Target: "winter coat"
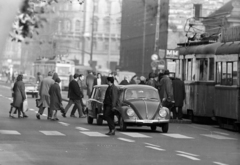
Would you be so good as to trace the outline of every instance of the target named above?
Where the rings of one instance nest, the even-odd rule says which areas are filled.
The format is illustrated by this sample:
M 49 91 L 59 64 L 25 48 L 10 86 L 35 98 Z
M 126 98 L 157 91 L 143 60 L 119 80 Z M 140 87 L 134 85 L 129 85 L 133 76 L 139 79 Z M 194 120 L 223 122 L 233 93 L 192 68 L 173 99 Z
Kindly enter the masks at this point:
M 76 80 L 72 80 L 69 85 L 68 94 L 69 99 L 74 100 L 81 100 L 79 99 L 83 98 L 83 94 L 81 90 L 80 91 L 80 87 L 77 81 Z
M 23 104 L 23 102 L 26 98 L 25 90 L 25 86 L 23 82 L 22 81 L 19 81 L 15 82 L 15 83 L 13 87 L 13 104 L 12 104 L 14 107 L 21 108 Z
M 52 84 L 53 85 L 55 83 L 51 76 L 47 76 L 49 77 L 44 78 L 41 83 L 39 91 L 40 96 L 42 104 L 44 104 L 41 106 L 48 108 L 50 105 L 50 99 L 49 90 Z
M 169 101 L 174 101 L 173 92 L 172 80 L 167 76 L 165 75 L 161 80 L 159 86 L 159 91 L 161 100 L 163 100 L 163 98 L 169 99 Z
M 91 93 L 93 88 L 94 82 L 95 77 L 91 74 L 89 74 L 86 78 L 87 93 L 87 94 L 90 98 Z
M 173 92 L 175 104 L 175 106 L 180 107 L 184 106 L 183 105 L 183 103 L 185 99 L 186 94 L 185 91 L 185 87 L 184 82 L 177 78 L 172 81 L 173 85 Z
M 53 86 L 52 84 L 49 90 L 50 100 L 50 110 L 61 110 L 63 106 L 62 105 L 62 99 L 60 91 L 60 87 L 58 83 L 54 83 Z

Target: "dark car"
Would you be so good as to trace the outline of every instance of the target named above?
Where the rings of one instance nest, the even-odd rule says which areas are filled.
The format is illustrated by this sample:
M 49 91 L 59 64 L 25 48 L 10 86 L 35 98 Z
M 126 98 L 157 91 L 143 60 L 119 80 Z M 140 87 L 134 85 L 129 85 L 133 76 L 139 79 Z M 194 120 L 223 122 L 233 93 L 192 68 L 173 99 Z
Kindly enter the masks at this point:
M 168 108 L 162 106 L 157 89 L 150 86 L 144 85 L 127 85 L 125 86 L 118 86 L 118 105 L 117 109 L 115 113 L 118 119 L 118 123 L 122 131 L 125 131 L 127 128 L 127 126 L 147 126 L 151 127 L 151 130 L 155 131 L 157 127 L 162 127 L 162 131 L 165 133 L 168 132 L 170 117 L 170 113 Z M 102 104 L 105 94 L 108 85 L 102 85 L 100 86 L 95 86 L 91 97 L 88 102 L 88 123 L 92 124 L 95 117 L 97 120 L 97 124 L 102 124 L 104 118 L 103 115 L 103 108 Z

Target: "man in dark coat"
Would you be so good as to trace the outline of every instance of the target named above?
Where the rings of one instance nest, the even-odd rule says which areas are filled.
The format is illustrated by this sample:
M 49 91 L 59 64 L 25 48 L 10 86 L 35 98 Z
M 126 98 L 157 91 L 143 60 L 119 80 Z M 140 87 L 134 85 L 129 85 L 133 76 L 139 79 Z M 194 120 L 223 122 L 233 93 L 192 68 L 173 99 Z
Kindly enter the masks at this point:
M 128 85 L 129 84 L 128 77 L 126 76 L 124 76 L 124 81 L 123 79 L 120 83 L 120 85 Z
M 116 86 L 114 84 L 114 78 L 112 77 L 107 77 L 108 85 L 109 85 L 106 91 L 105 97 L 103 102 L 104 106 L 104 115 L 109 127 L 109 132 L 105 135 L 115 135 L 115 131 L 114 114 L 114 110 L 116 109 L 118 96 L 118 90 Z
M 169 108 L 173 107 L 172 106 L 173 101 L 174 103 L 173 90 L 172 81 L 169 77 L 170 72 L 168 71 L 170 70 L 165 70 L 164 73 L 164 75 L 160 82 L 159 87 L 160 98 L 163 102 L 163 106 L 165 106 Z
M 173 91 L 175 104 L 172 110 L 173 114 L 173 119 L 176 119 L 176 117 L 180 120 L 182 120 L 182 109 L 186 94 L 185 91 L 185 87 L 184 82 L 179 79 L 180 78 L 176 78 L 172 81 L 173 85 Z M 177 111 L 176 112 L 176 107 L 179 110 Z
M 58 110 L 62 110 L 63 108 L 62 102 L 62 98 L 61 96 L 59 83 L 61 82 L 60 78 L 55 78 L 55 83 L 51 86 L 49 90 L 50 100 L 50 109 L 52 112 L 52 120 L 58 120 L 57 116 L 57 112 Z
M 73 104 L 77 107 L 80 119 L 81 118 L 83 118 L 87 116 L 83 115 L 81 102 L 80 100 L 83 96 L 83 94 L 80 89 L 79 85 L 77 81 L 79 76 L 78 74 L 74 74 L 74 79 L 69 83 L 69 87 L 68 91 L 69 101 L 66 107 L 65 108 L 65 112 L 61 115 L 64 117 L 66 117 L 66 114 L 68 110 L 72 105 Z
M 93 88 L 95 76 L 94 76 L 92 71 L 90 71 L 86 78 L 87 93 L 88 97 L 90 98 L 91 97 L 91 93 Z

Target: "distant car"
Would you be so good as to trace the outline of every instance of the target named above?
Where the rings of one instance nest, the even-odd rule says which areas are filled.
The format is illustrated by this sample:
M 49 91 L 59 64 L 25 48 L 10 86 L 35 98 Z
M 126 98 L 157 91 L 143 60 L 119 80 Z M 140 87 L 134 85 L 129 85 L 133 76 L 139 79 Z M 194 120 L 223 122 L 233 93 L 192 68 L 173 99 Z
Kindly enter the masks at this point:
M 27 95 L 31 95 L 33 99 L 34 97 L 37 98 L 38 98 L 38 85 L 40 84 L 36 83 L 35 77 L 34 76 L 30 76 L 24 75 L 23 77 L 23 81 L 25 85 L 25 91 Z
M 118 100 L 118 105 L 117 109 L 115 113 L 118 119 L 118 123 L 120 127 L 120 130 L 125 131 L 128 126 L 147 126 L 151 127 L 151 130 L 156 131 L 157 127 L 161 127 L 164 133 L 168 132 L 169 126 L 170 116 L 170 112 L 168 108 L 162 106 L 157 89 L 147 85 L 128 85 L 124 86 L 118 86 L 119 90 L 118 95 L 119 93 Z M 91 98 L 87 101 L 88 119 L 88 124 L 92 124 L 94 119 L 97 119 L 97 124 L 102 124 L 104 119 L 103 115 L 104 111 L 102 106 L 105 95 L 106 89 L 107 89 L 107 85 L 94 86 Z

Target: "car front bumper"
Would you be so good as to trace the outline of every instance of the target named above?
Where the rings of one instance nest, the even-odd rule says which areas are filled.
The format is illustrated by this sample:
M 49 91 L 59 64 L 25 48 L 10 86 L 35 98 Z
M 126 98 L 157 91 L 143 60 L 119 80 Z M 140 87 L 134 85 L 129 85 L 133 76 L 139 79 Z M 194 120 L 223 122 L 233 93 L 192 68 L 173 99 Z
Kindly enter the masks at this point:
M 143 126 L 156 125 L 161 125 L 165 123 L 169 123 L 170 120 L 168 119 L 163 119 L 157 120 L 159 119 L 149 120 L 133 119 L 124 119 L 124 122 L 128 125 L 139 125 Z

